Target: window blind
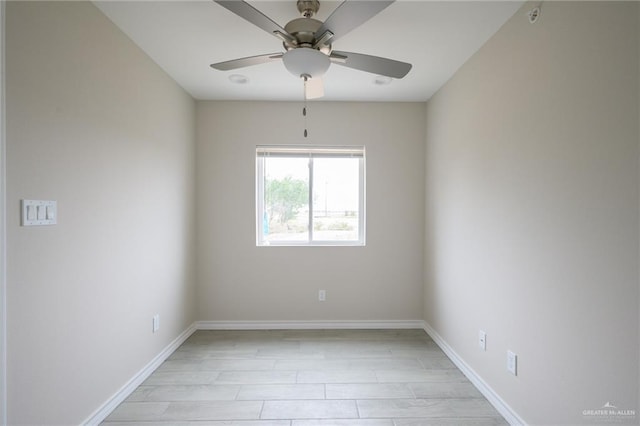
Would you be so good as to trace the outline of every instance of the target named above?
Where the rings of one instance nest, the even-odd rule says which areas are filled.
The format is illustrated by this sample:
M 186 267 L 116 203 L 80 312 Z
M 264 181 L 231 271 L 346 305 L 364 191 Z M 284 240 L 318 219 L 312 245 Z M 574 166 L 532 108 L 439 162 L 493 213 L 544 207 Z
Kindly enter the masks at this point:
M 257 157 L 292 157 L 307 158 L 311 157 L 352 158 L 363 158 L 365 154 L 365 150 L 364 146 L 342 146 L 330 147 L 324 146 L 320 147 L 308 146 L 300 146 L 289 145 L 285 146 L 257 146 L 256 151 Z

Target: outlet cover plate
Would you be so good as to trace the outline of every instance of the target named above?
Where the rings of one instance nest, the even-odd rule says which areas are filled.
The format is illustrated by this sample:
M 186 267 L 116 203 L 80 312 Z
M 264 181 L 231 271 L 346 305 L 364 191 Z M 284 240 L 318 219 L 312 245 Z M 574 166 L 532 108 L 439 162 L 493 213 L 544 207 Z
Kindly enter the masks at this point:
M 152 332 L 155 333 L 159 330 L 160 324 L 160 318 L 159 314 L 157 314 L 153 316 L 152 327 Z
M 480 348 L 484 351 L 486 351 L 486 334 L 484 331 L 480 330 L 479 332 L 478 339 L 478 343 Z
M 515 376 L 517 376 L 517 355 L 509 349 L 507 352 L 507 370 Z

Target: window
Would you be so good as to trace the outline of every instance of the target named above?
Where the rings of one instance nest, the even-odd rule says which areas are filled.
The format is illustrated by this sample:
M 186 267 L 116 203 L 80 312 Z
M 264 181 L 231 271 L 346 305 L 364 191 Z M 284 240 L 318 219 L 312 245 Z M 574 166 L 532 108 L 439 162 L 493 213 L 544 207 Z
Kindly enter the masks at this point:
M 365 154 L 364 147 L 271 146 L 258 146 L 256 150 L 256 213 L 257 245 L 365 245 Z

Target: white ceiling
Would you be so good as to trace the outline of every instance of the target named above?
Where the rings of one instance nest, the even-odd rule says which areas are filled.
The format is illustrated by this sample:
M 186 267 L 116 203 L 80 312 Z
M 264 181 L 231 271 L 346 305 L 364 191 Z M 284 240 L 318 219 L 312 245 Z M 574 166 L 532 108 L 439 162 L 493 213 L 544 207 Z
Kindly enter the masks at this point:
M 211 69 L 209 64 L 244 57 L 284 51 L 278 39 L 230 12 L 211 0 L 168 0 L 123 1 L 108 0 L 93 2 L 106 15 L 181 86 L 197 100 L 301 100 L 303 96 L 303 82 L 288 72 L 280 61 L 224 72 Z M 324 78 L 325 100 L 348 101 L 426 101 L 518 10 L 523 1 L 421 1 L 399 0 L 359 27 L 333 43 L 333 49 L 385 57 L 414 64 L 406 78 L 392 81 L 389 85 L 374 84 L 375 75 L 332 64 Z M 295 0 L 279 1 L 249 1 L 256 8 L 282 26 L 292 19 L 299 17 Z M 321 6 L 316 18 L 323 22 L 341 2 L 321 0 Z M 242 74 L 249 79 L 248 85 L 233 84 L 228 77 L 232 74 Z

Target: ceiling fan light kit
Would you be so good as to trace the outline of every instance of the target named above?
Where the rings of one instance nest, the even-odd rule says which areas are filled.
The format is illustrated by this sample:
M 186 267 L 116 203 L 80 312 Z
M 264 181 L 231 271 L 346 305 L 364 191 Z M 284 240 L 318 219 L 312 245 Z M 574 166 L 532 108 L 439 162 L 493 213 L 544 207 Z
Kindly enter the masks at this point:
M 333 50 L 332 43 L 352 30 L 364 23 L 394 2 L 394 0 L 344 0 L 324 22 L 312 18 L 320 8 L 319 0 L 297 0 L 297 8 L 302 17 L 291 20 L 283 28 L 244 0 L 213 0 L 218 4 L 281 40 L 285 52 L 260 55 L 211 64 L 212 68 L 223 71 L 227 71 L 278 60 L 282 60 L 287 70 L 295 76 L 305 80 L 305 96 L 309 99 L 316 96 L 309 96 L 307 83 L 313 82 L 315 94 L 323 93 L 321 77 L 326 73 L 331 63 L 389 78 L 403 78 L 411 70 L 411 64 L 377 56 Z
M 330 60 L 328 56 L 321 52 L 310 48 L 305 47 L 290 50 L 284 53 L 282 60 L 286 69 L 296 77 L 318 78 L 325 74 L 330 65 Z

